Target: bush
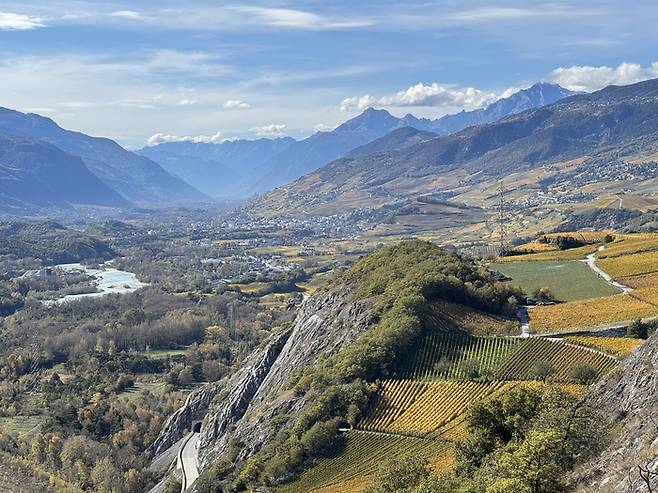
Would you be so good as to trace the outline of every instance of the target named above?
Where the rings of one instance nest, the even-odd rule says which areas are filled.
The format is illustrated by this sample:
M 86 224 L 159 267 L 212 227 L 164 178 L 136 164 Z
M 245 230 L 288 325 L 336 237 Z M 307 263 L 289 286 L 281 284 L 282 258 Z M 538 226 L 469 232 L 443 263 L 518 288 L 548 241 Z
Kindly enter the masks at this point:
M 554 366 L 548 361 L 543 360 L 539 360 L 535 362 L 530 371 L 533 377 L 544 382 L 546 382 L 550 376 L 552 376 L 556 371 Z
M 569 379 L 576 383 L 587 385 L 591 384 L 598 376 L 598 371 L 593 366 L 586 363 L 581 362 L 574 365 L 569 372 Z

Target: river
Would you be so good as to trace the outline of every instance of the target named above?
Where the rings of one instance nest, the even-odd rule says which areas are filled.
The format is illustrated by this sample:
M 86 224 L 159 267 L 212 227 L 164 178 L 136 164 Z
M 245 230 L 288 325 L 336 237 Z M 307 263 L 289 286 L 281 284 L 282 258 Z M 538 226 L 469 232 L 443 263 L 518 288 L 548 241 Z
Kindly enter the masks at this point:
M 96 286 L 98 292 L 72 295 L 67 295 L 57 299 L 49 301 L 49 304 L 59 304 L 91 297 L 98 297 L 110 294 L 127 294 L 149 285 L 138 280 L 135 274 L 130 272 L 124 271 L 111 267 L 109 263 L 101 265 L 99 269 L 91 268 L 78 263 L 72 263 L 70 264 L 61 264 L 53 267 L 67 271 L 80 271 L 94 278 L 93 284 Z

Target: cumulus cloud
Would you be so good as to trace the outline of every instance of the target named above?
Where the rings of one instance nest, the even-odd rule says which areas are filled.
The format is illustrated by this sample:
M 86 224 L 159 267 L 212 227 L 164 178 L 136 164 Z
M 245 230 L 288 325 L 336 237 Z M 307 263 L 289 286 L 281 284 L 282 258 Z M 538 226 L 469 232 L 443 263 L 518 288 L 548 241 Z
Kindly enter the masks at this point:
M 190 106 L 196 104 L 196 101 L 191 99 L 182 99 L 175 103 L 179 106 Z
M 250 130 L 256 133 L 256 135 L 266 137 L 279 137 L 284 135 L 288 125 L 282 124 L 270 124 L 268 125 L 255 127 Z
M 159 133 L 152 135 L 147 141 L 147 145 L 152 146 L 157 145 L 162 143 L 175 142 L 211 143 L 218 143 L 222 141 L 222 134 L 218 130 L 214 135 L 210 136 L 201 135 L 197 136 L 181 136 Z
M 553 80 L 557 83 L 566 88 L 571 90 L 589 92 L 597 90 L 610 85 L 625 85 L 634 83 L 653 78 L 658 77 L 658 62 L 654 62 L 645 68 L 639 64 L 625 62 L 616 67 L 600 66 L 596 67 L 592 66 L 582 66 L 560 67 L 556 69 L 552 72 Z
M 250 104 L 244 101 L 240 100 L 229 100 L 224 103 L 223 107 L 226 109 L 245 109 L 252 108 Z
M 0 30 L 28 30 L 46 26 L 41 18 L 32 16 L 6 12 L 0 12 Z
M 498 96 L 492 93 L 488 93 L 471 87 L 463 88 L 458 88 L 440 85 L 436 83 L 429 85 L 419 83 L 392 95 L 375 98 L 369 95 L 351 97 L 343 100 L 340 104 L 341 111 L 361 110 L 373 106 L 398 106 L 402 107 L 421 106 L 432 106 L 461 107 L 469 109 L 481 107 L 496 100 Z

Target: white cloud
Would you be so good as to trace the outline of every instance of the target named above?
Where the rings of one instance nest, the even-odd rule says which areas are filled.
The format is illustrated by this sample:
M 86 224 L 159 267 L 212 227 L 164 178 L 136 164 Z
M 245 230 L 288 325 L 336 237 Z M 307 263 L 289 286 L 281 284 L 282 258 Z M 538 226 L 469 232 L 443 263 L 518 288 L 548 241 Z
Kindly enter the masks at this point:
M 250 104 L 244 101 L 240 100 L 228 100 L 222 105 L 226 109 L 245 109 L 252 108 Z
M 321 123 L 314 126 L 314 131 L 317 132 L 324 132 L 331 131 L 335 129 L 335 126 L 328 125 Z
M 7 12 L 0 12 L 0 30 L 28 30 L 46 26 L 44 25 L 42 18 L 31 16 Z
M 625 85 L 634 83 L 649 79 L 658 77 L 658 62 L 654 62 L 647 67 L 643 67 L 639 64 L 625 62 L 616 67 L 600 66 L 596 67 L 592 66 L 583 66 L 559 67 L 552 72 L 553 80 L 562 86 L 570 90 L 590 92 L 600 89 L 609 85 Z
M 405 107 L 417 107 L 421 106 L 442 107 L 459 107 L 469 109 L 477 108 L 499 99 L 496 94 L 485 92 L 471 87 L 463 88 L 458 88 L 440 85 L 436 83 L 429 85 L 419 83 L 392 95 L 375 98 L 369 95 L 347 98 L 340 102 L 340 111 L 362 110 L 370 106 Z
M 346 29 L 370 26 L 373 22 L 366 20 L 361 20 L 339 19 L 327 18 L 311 12 L 285 8 L 273 8 L 254 6 L 240 6 L 232 8 L 237 12 L 248 14 L 251 20 L 258 24 L 263 24 L 278 27 L 282 27 L 309 30 L 327 30 Z
M 196 102 L 195 100 L 187 99 L 182 99 L 175 103 L 179 106 L 190 106 L 196 104 Z
M 145 18 L 138 12 L 131 10 L 119 10 L 121 11 L 116 11 L 111 13 L 110 16 L 134 20 L 141 20 Z
M 200 135 L 198 136 L 181 136 L 159 133 L 152 135 L 147 141 L 147 145 L 152 146 L 163 143 L 174 142 L 182 142 L 205 143 L 218 143 L 222 141 L 222 135 L 219 131 L 211 136 Z
M 256 133 L 256 135 L 266 137 L 279 137 L 284 135 L 288 125 L 282 124 L 270 124 L 268 125 L 255 127 L 250 130 Z

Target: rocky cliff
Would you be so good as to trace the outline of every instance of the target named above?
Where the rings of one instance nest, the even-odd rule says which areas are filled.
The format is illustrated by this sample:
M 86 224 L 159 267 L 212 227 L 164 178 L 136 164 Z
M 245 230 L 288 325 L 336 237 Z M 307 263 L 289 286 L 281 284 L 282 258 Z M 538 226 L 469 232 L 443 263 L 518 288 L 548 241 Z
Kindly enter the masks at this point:
M 623 363 L 617 371 L 593 389 L 590 398 L 592 404 L 601 410 L 613 432 L 613 438 L 609 446 L 599 457 L 582 467 L 578 472 L 579 491 L 591 493 L 611 493 L 615 492 L 634 493 L 643 493 L 658 490 L 658 334 L 654 334 L 645 344 Z M 641 471 L 649 471 L 648 475 L 652 490 L 641 477 Z
M 349 287 L 340 284 L 303 301 L 289 334 L 273 340 L 268 349 L 260 357 L 259 364 L 245 368 L 235 376 L 225 390 L 225 397 L 211 407 L 201 432 L 200 449 L 200 463 L 204 469 L 216 461 L 227 458 L 229 452 L 229 438 L 241 444 L 237 460 L 242 461 L 254 454 L 268 441 L 272 433 L 271 420 L 276 416 L 283 416 L 291 423 L 299 414 L 305 403 L 305 399 L 284 388 L 293 371 L 302 366 L 315 364 L 319 357 L 327 357 L 339 351 L 354 341 L 372 323 L 368 301 L 353 301 Z
M 303 301 L 292 327 L 273 335 L 264 346 L 256 350 L 230 379 L 206 386 L 190 394 L 184 405 L 169 418 L 149 451 L 153 457 L 161 454 L 171 447 L 190 430 L 194 422 L 203 420 L 199 445 L 199 465 L 203 471 L 219 460 L 230 458 L 231 450 L 230 443 L 240 443 L 237 461 L 243 461 L 259 450 L 268 440 L 272 434 L 271 420 L 277 415 L 285 415 L 288 422 L 294 421 L 305 404 L 305 398 L 296 395 L 284 388 L 293 371 L 305 365 L 313 365 L 321 357 L 327 357 L 339 351 L 354 341 L 372 323 L 371 300 L 354 301 L 350 285 L 338 284 Z

